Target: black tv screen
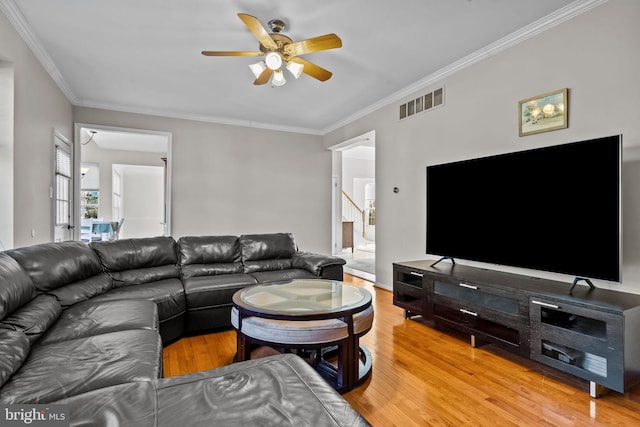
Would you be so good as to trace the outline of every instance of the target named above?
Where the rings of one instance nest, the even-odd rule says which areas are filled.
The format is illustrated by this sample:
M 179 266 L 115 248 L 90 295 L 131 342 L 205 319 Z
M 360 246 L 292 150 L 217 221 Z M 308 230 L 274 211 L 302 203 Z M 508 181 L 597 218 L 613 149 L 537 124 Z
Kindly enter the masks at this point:
M 427 204 L 426 253 L 440 256 L 568 274 L 581 278 L 592 278 L 619 282 L 621 274 L 621 164 L 622 136 L 608 137 L 451 163 L 428 166 L 426 172 Z

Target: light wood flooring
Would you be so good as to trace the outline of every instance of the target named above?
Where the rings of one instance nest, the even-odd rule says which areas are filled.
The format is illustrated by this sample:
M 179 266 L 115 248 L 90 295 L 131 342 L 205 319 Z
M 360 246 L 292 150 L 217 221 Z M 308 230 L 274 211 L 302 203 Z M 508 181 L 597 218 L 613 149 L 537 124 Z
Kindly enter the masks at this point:
M 640 385 L 624 394 L 612 392 L 596 400 L 589 396 L 587 383 L 489 346 L 472 349 L 467 337 L 448 331 L 433 330 L 416 320 L 406 320 L 401 309 L 392 305 L 392 293 L 352 276 L 345 275 L 345 282 L 365 287 L 373 294 L 375 315 L 373 329 L 360 340 L 372 352 L 373 368 L 371 377 L 361 386 L 342 396 L 374 426 L 629 426 L 640 426 Z M 174 376 L 231 364 L 235 351 L 235 331 L 229 331 L 184 338 L 166 347 L 163 352 L 165 376 Z

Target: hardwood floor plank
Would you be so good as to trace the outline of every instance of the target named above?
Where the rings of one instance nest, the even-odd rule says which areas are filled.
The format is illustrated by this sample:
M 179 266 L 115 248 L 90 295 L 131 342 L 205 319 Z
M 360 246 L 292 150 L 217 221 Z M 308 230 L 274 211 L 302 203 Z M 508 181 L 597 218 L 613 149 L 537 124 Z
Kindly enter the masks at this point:
M 363 385 L 343 395 L 353 407 L 375 426 L 556 426 L 640 426 L 640 387 L 636 387 L 624 394 L 613 392 L 595 400 L 589 396 L 587 383 L 489 345 L 477 348 L 471 347 L 468 337 L 452 331 L 432 329 L 424 324 L 419 317 L 414 320 L 404 319 L 404 311 L 392 305 L 392 293 L 353 276 L 345 275 L 345 282 L 364 287 L 372 293 L 375 314 L 373 329 L 360 339 L 372 353 L 373 365 L 372 375 Z M 183 338 L 167 346 L 163 351 L 165 376 L 174 376 L 231 364 L 235 353 L 235 332 L 230 330 L 209 334 Z

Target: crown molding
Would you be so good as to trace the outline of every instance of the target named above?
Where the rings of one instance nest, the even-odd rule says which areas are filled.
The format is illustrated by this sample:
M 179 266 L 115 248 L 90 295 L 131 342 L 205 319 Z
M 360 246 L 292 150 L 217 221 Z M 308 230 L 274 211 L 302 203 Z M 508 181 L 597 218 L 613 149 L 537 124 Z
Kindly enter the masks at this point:
M 77 106 L 181 119 L 270 130 L 316 135 L 325 135 L 393 103 L 398 102 L 415 92 L 425 89 L 458 72 L 533 37 L 608 1 L 609 0 L 577 0 L 529 25 L 425 77 L 410 85 L 323 129 L 297 127 L 203 115 L 185 114 L 168 110 L 143 108 L 83 101 L 77 98 L 31 28 L 14 0 L 0 0 L 0 9 L 5 15 L 72 105 Z
M 79 107 L 83 107 L 130 113 L 164 117 L 169 118 L 205 122 L 232 126 L 236 126 L 261 129 L 286 132 L 315 135 L 321 136 L 323 134 L 317 129 L 290 126 L 259 122 L 247 120 L 232 119 L 221 117 L 202 115 L 176 113 L 175 111 L 159 109 L 134 107 L 117 104 L 110 104 L 88 101 L 84 101 L 75 105 Z
M 63 93 L 70 103 L 76 105 L 79 101 L 67 83 L 51 58 L 36 35 L 35 35 L 18 6 L 14 0 L 0 0 L 0 9 L 4 14 L 41 64 L 51 77 Z
M 521 29 L 516 31 L 481 49 L 425 77 L 410 85 L 343 119 L 326 128 L 322 129 L 321 134 L 325 135 L 391 104 L 402 101 L 414 93 L 427 88 L 456 73 L 477 63 L 525 41 L 608 1 L 609 0 L 576 0 L 570 4 L 544 17 Z

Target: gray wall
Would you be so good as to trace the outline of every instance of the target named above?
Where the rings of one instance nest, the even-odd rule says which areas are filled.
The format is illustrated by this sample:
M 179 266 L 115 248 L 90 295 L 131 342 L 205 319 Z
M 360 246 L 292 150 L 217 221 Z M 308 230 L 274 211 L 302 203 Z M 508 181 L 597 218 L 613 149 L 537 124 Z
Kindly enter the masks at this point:
M 13 96 L 14 80 L 13 67 L 10 63 L 0 61 L 0 181 L 3 185 L 0 185 L 0 249 L 13 247 L 13 203 L 14 187 L 13 158 L 13 109 L 14 101 Z
M 172 132 L 172 235 L 178 237 L 186 235 L 263 233 L 270 232 L 292 232 L 302 250 L 331 253 L 331 153 L 323 147 L 319 136 L 307 135 L 168 118 L 76 107 L 73 115 L 77 122 L 166 132 Z
M 638 112 L 640 63 L 640 27 L 637 22 L 640 12 L 640 2 L 633 0 L 612 0 L 539 35 L 459 72 L 433 85 L 445 87 L 445 106 L 398 121 L 398 102 L 374 112 L 326 135 L 323 142 L 327 148 L 371 130 L 376 130 L 377 232 L 376 276 L 379 286 L 392 286 L 392 262 L 425 258 L 425 169 L 427 165 L 557 144 L 622 133 L 624 137 L 623 192 L 623 285 L 597 282 L 600 286 L 640 293 L 640 169 L 640 157 L 635 154 L 640 145 L 640 116 Z M 564 87 L 570 88 L 570 113 L 568 129 L 522 137 L 518 136 L 517 101 Z M 571 277 L 512 269 L 516 271 L 571 281 Z M 403 102 L 427 92 L 429 88 L 406 98 Z M 391 190 L 396 186 L 401 190 L 396 195 Z
M 14 247 L 52 241 L 52 211 L 49 193 L 53 178 L 53 137 L 55 128 L 69 140 L 73 140 L 72 127 L 73 121 L 71 104 L 67 99 L 8 21 L 4 14 L 0 13 L 0 61 L 10 62 L 13 67 L 15 79 L 14 94 L 14 198 L 13 202 L 14 222 Z M 31 234 L 31 230 L 35 230 L 35 238 Z

